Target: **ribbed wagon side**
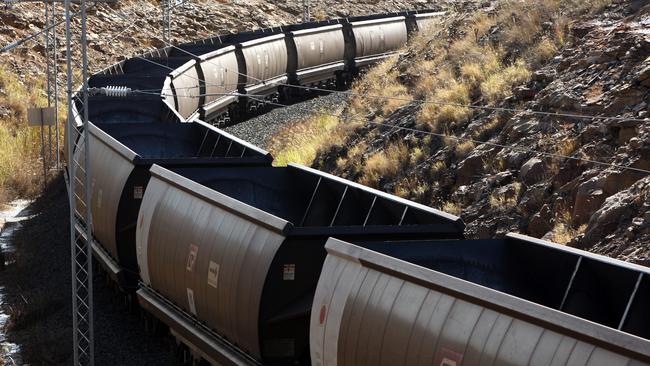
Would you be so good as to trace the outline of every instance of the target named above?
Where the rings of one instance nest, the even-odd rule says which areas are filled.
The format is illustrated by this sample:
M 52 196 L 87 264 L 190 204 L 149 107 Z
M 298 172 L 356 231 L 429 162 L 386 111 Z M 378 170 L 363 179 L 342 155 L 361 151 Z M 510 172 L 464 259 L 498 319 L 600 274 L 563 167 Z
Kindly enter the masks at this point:
M 203 339 L 224 339 L 222 349 L 234 344 L 244 354 L 266 364 L 309 364 L 308 333 L 311 300 L 325 255 L 324 245 L 328 237 L 379 239 L 403 237 L 414 239 L 462 237 L 464 225 L 457 217 L 304 167 L 294 166 L 283 168 L 174 169 L 168 170 L 155 166 L 151 170 L 152 178 L 141 208 L 137 231 L 137 256 L 143 284 L 138 294 L 142 306 L 157 314 L 176 332 L 183 333 L 198 350 L 215 357 L 221 352 L 213 347 L 199 348 Z M 171 313 L 171 309 L 178 309 L 190 321 L 203 323 L 209 332 L 163 315 Z
M 282 33 L 244 42 L 236 45 L 238 55 L 241 59 L 240 64 L 240 82 L 241 88 L 240 92 L 252 95 L 249 99 L 249 105 L 254 106 L 260 103 L 265 97 L 277 94 L 281 84 L 287 83 L 288 79 L 287 73 L 288 59 L 288 53 L 285 38 L 285 34 Z
M 138 271 L 135 253 L 135 225 L 141 201 L 146 191 L 150 176 L 149 169 L 154 163 L 169 167 L 192 167 L 201 166 L 215 168 L 230 166 L 270 166 L 272 159 L 269 153 L 202 122 L 189 123 L 156 124 L 146 123 L 130 123 L 99 125 L 89 124 L 89 134 L 92 146 L 90 151 L 92 195 L 94 254 L 101 264 L 120 286 L 126 289 L 134 289 Z M 76 195 L 81 195 L 84 190 L 82 180 L 78 178 Z M 74 154 L 78 157 L 85 152 L 83 142 Z M 84 217 L 84 206 L 80 203 L 80 217 Z M 76 174 L 81 177 L 83 172 L 79 169 Z
M 395 54 L 402 46 L 406 45 L 408 34 L 405 16 L 392 17 L 350 22 L 345 24 L 346 30 L 346 59 L 348 63 L 348 68 L 354 75 L 358 70 L 383 60 Z
M 234 46 L 228 46 L 206 54 L 200 57 L 199 66 L 204 79 L 205 85 L 203 89 L 205 94 L 200 100 L 201 107 L 200 112 L 201 119 L 210 122 L 219 119 L 221 124 L 228 124 L 231 118 L 237 117 L 229 113 L 235 109 L 231 106 L 240 99 L 236 94 L 238 90 L 238 83 L 240 74 L 238 61 L 236 55 Z
M 415 24 L 415 31 L 420 32 L 425 32 L 433 29 L 436 25 L 440 24 L 446 12 L 429 12 L 427 13 L 417 13 L 410 16 Z
M 316 85 L 323 82 L 335 82 L 339 73 L 345 69 L 345 44 L 342 24 L 331 25 L 289 32 L 287 36 L 289 57 L 289 82 L 305 85 Z
M 650 360 L 650 318 L 647 310 L 650 306 L 650 271 L 645 268 L 561 247 L 523 236 L 512 234 L 501 240 L 401 242 L 400 247 L 390 242 L 361 242 L 356 245 L 331 238 L 326 246 L 328 253 L 313 302 L 310 323 L 311 358 L 313 366 L 358 365 L 646 365 Z
M 202 91 L 202 87 L 205 83 L 205 78 L 200 67 L 197 67 L 197 60 L 191 60 L 170 72 L 164 85 L 170 89 L 163 88 L 163 99 L 169 102 L 173 99 L 173 104 L 169 107 L 178 113 L 182 121 L 189 121 L 198 116 Z

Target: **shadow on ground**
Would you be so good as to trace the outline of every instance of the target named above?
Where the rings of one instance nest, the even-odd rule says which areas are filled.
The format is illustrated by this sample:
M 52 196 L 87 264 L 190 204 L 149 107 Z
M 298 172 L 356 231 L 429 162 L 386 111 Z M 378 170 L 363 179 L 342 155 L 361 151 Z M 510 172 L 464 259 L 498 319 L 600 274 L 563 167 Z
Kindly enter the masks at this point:
M 5 294 L 4 309 L 10 316 L 7 326 L 8 339 L 20 346 L 22 361 L 26 364 L 48 365 L 72 364 L 72 319 L 69 210 L 67 192 L 63 179 L 60 175 L 49 184 L 44 193 L 27 208 L 33 216 L 23 222 L 13 235 L 13 244 L 15 248 L 15 262 L 0 272 L 0 286 L 4 287 Z M 129 313 L 118 296 L 106 284 L 103 277 L 97 276 L 94 282 L 95 300 L 95 365 L 171 365 L 173 357 L 168 339 L 146 335 L 137 315 Z

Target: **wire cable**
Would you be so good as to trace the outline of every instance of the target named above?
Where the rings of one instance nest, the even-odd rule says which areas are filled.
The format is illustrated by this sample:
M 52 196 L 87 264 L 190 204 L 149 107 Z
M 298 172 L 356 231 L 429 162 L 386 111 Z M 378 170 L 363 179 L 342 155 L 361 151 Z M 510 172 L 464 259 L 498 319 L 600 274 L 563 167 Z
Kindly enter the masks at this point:
M 35 33 L 26 37 L 22 38 L 7 45 L 0 49 L 0 54 L 11 50 L 42 35 L 43 33 L 47 32 L 56 27 L 66 22 L 65 18 L 64 20 L 54 23 L 54 25 L 46 27 Z M 81 12 L 80 11 L 71 14 L 71 18 L 78 16 Z M 94 3 L 91 7 L 95 7 L 98 3 Z
M 367 121 L 366 119 L 354 118 L 354 120 L 365 122 L 369 124 L 403 130 L 415 133 L 435 136 L 443 138 L 450 138 L 459 141 L 469 141 L 479 145 L 486 145 L 505 149 L 515 151 L 531 153 L 556 159 L 568 159 L 576 161 L 580 161 L 597 165 L 611 167 L 624 170 L 630 170 L 650 176 L 650 170 L 642 169 L 590 159 L 568 156 L 565 155 L 524 148 L 519 146 L 502 144 L 486 141 L 477 140 L 472 138 L 449 135 L 418 129 L 394 125 L 378 122 Z M 321 115 L 332 116 L 336 118 L 340 118 L 340 116 L 311 109 L 303 108 L 303 110 Z M 280 107 L 288 107 L 289 105 L 261 100 L 258 101 Z M 349 121 L 350 117 L 345 117 L 345 120 Z

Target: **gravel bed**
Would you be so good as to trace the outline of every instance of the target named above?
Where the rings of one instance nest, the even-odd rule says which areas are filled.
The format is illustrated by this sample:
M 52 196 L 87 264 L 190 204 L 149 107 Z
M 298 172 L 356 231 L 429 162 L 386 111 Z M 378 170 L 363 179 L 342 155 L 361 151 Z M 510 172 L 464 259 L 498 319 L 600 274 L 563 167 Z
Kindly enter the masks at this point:
M 60 175 L 46 189 L 42 196 L 28 207 L 29 212 L 38 213 L 33 218 L 23 221 L 13 236 L 16 262 L 0 273 L 0 283 L 7 295 L 2 305 L 11 316 L 8 332 L 8 339 L 20 346 L 20 355 L 24 364 L 41 365 L 72 365 L 72 329 L 69 210 L 67 193 L 63 179 Z M 94 292 L 95 365 L 172 365 L 174 358 L 167 338 L 151 336 L 145 332 L 138 317 L 128 312 L 121 300 L 107 285 L 103 277 L 97 276 L 93 280 Z
M 264 149 L 268 148 L 270 140 L 282 127 L 289 123 L 298 121 L 307 117 L 318 111 L 326 111 L 333 110 L 344 104 L 347 99 L 346 95 L 339 93 L 331 93 L 322 95 L 302 101 L 298 101 L 286 107 L 277 107 L 262 115 L 256 116 L 232 126 L 227 127 L 224 130 L 251 143 Z

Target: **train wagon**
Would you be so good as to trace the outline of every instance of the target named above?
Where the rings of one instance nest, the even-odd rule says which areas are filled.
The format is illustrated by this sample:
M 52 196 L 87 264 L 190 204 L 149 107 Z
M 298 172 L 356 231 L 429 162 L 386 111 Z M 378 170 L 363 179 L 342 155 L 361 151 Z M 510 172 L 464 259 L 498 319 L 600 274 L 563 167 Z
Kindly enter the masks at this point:
M 404 16 L 392 17 L 350 22 L 345 24 L 346 30 L 346 38 L 345 42 L 346 52 L 346 59 L 348 63 L 348 68 L 353 75 L 363 68 L 381 61 L 394 54 L 403 46 L 407 43 L 408 32 L 406 24 L 406 20 Z
M 202 92 L 202 84 L 204 84 L 205 76 L 201 73 L 202 69 L 197 67 L 197 60 L 190 60 L 172 71 L 170 71 L 165 81 L 162 92 L 163 98 L 167 103 L 173 102 L 171 109 L 177 113 L 182 121 L 188 121 L 198 116 Z
M 277 95 L 281 84 L 286 84 L 288 80 L 287 71 L 288 53 L 285 38 L 285 34 L 281 33 L 240 43 L 236 45 L 238 53 L 242 59 L 240 66 L 240 83 L 241 87 L 240 92 L 254 96 L 248 99 L 248 103 L 249 109 L 256 110 L 265 97 L 271 95 Z
M 650 359 L 650 269 L 515 234 L 509 234 L 505 239 L 495 240 L 447 241 L 359 242 L 355 244 L 331 238 L 326 246 L 328 253 L 314 298 L 310 322 L 311 359 L 314 366 L 355 365 L 606 365 L 647 365 Z
M 140 205 L 148 185 L 150 167 L 155 164 L 171 167 L 209 167 L 215 169 L 227 166 L 269 166 L 273 160 L 269 153 L 202 122 L 188 123 L 130 123 L 95 125 L 89 123 L 89 134 L 92 146 L 90 152 L 92 187 L 93 237 L 93 253 L 100 263 L 123 290 L 132 290 L 137 287 L 138 271 L 135 253 L 135 226 Z M 77 184 L 77 195 L 83 198 L 84 184 Z M 75 155 L 84 154 L 83 139 Z M 77 170 L 78 183 L 82 182 L 83 171 Z M 80 203 L 82 210 L 78 215 L 85 218 L 85 211 Z
M 410 15 L 407 19 L 407 23 L 411 23 L 409 31 L 415 31 L 419 32 L 428 31 L 432 30 L 435 26 L 441 24 L 441 21 L 446 12 L 425 12 L 423 13 L 418 13 Z
M 142 284 L 137 296 L 141 306 L 166 323 L 179 339 L 183 339 L 203 358 L 212 362 L 231 364 L 224 355 L 242 355 L 238 362 L 249 358 L 265 364 L 284 365 L 292 363 L 309 364 L 308 331 L 312 297 L 325 255 L 324 244 L 329 236 L 353 239 L 405 238 L 418 239 L 462 238 L 464 225 L 457 217 L 305 167 L 292 165 L 283 168 L 269 167 L 209 169 L 167 169 L 157 166 L 150 168 L 152 176 L 141 207 L 137 231 L 137 255 Z
M 343 28 L 341 24 L 320 27 L 294 31 L 287 33 L 289 60 L 289 81 L 295 84 L 308 85 L 316 85 L 329 82 L 335 86 L 338 76 L 345 67 L 345 48 Z
M 201 90 L 204 95 L 200 100 L 201 109 L 200 112 L 200 118 L 208 123 L 219 118 L 217 124 L 229 124 L 231 118 L 236 116 L 229 113 L 235 109 L 231 106 L 239 101 L 239 97 L 235 94 L 238 90 L 239 70 L 239 66 L 234 46 L 227 46 L 212 52 L 205 54 L 200 57 L 199 66 L 205 85 Z

